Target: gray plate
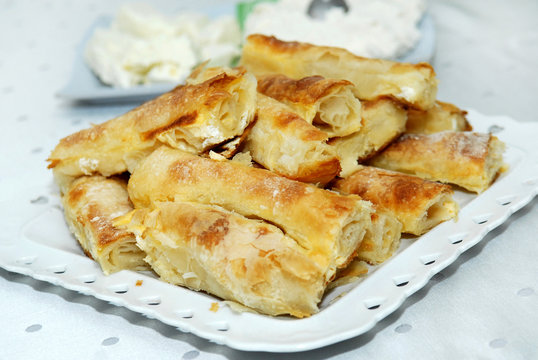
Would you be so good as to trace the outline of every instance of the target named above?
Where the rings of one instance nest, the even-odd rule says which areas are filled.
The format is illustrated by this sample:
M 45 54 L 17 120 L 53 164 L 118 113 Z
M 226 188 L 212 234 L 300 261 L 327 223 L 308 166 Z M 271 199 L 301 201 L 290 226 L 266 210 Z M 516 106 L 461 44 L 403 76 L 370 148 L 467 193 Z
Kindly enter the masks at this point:
M 62 89 L 57 92 L 57 96 L 70 101 L 90 103 L 135 102 L 142 102 L 153 98 L 174 88 L 179 83 L 166 83 L 150 85 L 142 85 L 130 88 L 115 88 L 102 83 L 87 65 L 84 59 L 84 50 L 86 45 L 96 28 L 101 27 L 108 27 L 112 20 L 110 17 L 99 17 L 88 30 L 78 47 L 74 64 L 70 80 Z M 435 29 L 433 20 L 427 12 L 419 24 L 422 35 L 421 39 L 413 49 L 403 56 L 397 59 L 399 61 L 415 63 L 423 61 L 430 62 L 433 58 L 435 47 Z

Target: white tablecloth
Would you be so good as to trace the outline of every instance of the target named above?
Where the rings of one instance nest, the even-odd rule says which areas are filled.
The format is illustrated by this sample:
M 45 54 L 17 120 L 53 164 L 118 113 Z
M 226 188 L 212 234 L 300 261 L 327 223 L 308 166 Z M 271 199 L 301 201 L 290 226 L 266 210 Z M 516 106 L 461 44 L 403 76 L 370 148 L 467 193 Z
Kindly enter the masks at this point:
M 0 269 L 0 359 L 246 359 L 259 358 L 322 359 L 537 359 L 538 352 L 538 200 L 535 199 L 434 278 L 422 289 L 413 295 L 397 310 L 364 335 L 324 348 L 304 353 L 288 354 L 247 353 L 220 346 L 120 307 L 21 275 Z M 76 45 L 98 15 L 114 15 L 122 0 L 104 1 L 28 1 L 0 0 L 0 98 L 1 130 L 0 186 L 16 191 L 32 184 L 36 176 L 48 176 L 45 159 L 59 138 L 94 123 L 98 123 L 127 111 L 134 105 L 72 105 L 55 97 L 55 92 L 65 84 L 70 76 Z M 519 121 L 538 121 L 536 108 L 538 89 L 538 4 L 535 0 L 499 1 L 431 0 L 430 11 L 436 23 L 437 45 L 433 63 L 440 81 L 439 98 L 490 115 L 508 115 Z M 157 8 L 175 10 L 186 3 L 155 1 Z M 10 221 L 2 218 L 2 228 L 10 228 Z

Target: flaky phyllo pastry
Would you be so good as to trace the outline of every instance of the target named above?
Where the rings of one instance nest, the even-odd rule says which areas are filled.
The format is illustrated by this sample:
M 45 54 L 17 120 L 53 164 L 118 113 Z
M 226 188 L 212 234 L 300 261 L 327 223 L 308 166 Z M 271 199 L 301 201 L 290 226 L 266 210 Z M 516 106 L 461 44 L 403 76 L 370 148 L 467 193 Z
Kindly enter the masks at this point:
M 324 269 L 318 265 L 305 249 L 275 226 L 261 220 L 251 219 L 218 206 L 187 202 L 165 202 L 153 202 L 150 207 L 136 210 L 122 221 L 137 237 L 138 244 L 147 254 L 146 260 L 163 280 L 173 284 L 186 286 L 195 290 L 203 290 L 225 299 L 232 300 L 271 315 L 287 314 L 302 317 L 315 313 L 325 287 Z
M 132 174 L 128 185 L 129 195 L 136 207 L 147 207 L 158 201 L 188 201 L 220 206 L 250 218 L 262 219 L 276 225 L 297 242 L 324 271 L 326 281 L 330 279 L 337 267 L 343 266 L 353 254 L 370 224 L 370 216 L 373 211 L 371 204 L 354 195 L 345 196 L 301 182 L 288 179 L 267 170 L 250 167 L 231 161 L 216 161 L 163 146 L 142 161 Z
M 49 164 L 62 188 L 72 179 L 82 175 L 100 174 L 104 176 L 108 176 L 132 170 L 140 158 L 146 156 L 158 146 L 164 144 L 193 153 L 199 153 L 241 135 L 254 118 L 256 105 L 256 79 L 244 70 L 230 74 L 223 72 L 203 82 L 193 85 L 181 85 L 125 114 L 106 122 L 78 132 L 62 139 L 49 157 Z
M 362 102 L 362 126 L 360 130 L 347 136 L 341 137 L 335 137 L 328 142 L 334 149 L 340 161 L 341 169 L 340 177 L 345 177 L 354 172 L 362 162 L 373 156 L 405 131 L 405 126 L 407 119 L 407 112 L 404 106 L 391 98 L 382 97 L 375 100 Z
M 257 105 L 257 120 L 250 131 L 246 139 L 245 150 L 250 152 L 253 159 L 266 168 L 286 177 L 306 182 L 326 184 L 340 173 L 340 162 L 335 149 L 327 144 L 328 135 L 306 121 L 285 105 L 269 97 L 259 94 Z
M 437 81 L 433 68 L 427 63 L 412 64 L 402 63 L 387 60 L 363 58 L 355 55 L 344 49 L 332 47 L 320 46 L 297 42 L 286 42 L 264 35 L 254 34 L 248 36 L 244 45 L 240 63 L 257 76 L 272 74 L 281 74 L 294 79 L 300 79 L 305 77 L 318 75 L 326 78 L 347 80 L 355 85 L 354 90 L 356 97 L 362 100 L 372 100 L 380 96 L 390 96 L 405 104 L 418 109 L 427 109 L 434 105 L 437 92 Z
M 359 130 L 361 126 L 361 103 L 353 94 L 353 84 L 344 80 L 326 79 L 320 76 L 313 76 L 295 80 L 282 75 L 266 75 L 258 78 L 258 91 L 287 105 L 307 122 L 314 125 L 331 137 L 348 135 Z
M 436 100 L 437 80 L 429 64 L 408 64 L 358 57 L 343 49 L 280 40 L 262 35 L 250 35 L 242 51 L 241 67 L 231 68 L 198 66 L 182 85 L 118 117 L 62 138 L 48 159 L 61 194 L 67 224 L 87 256 L 94 259 L 106 274 L 125 269 L 154 271 L 163 281 L 212 294 L 264 314 L 304 317 L 317 313 L 326 290 L 365 275 L 369 267 L 383 263 L 397 252 L 402 232 L 419 236 L 444 221 L 457 217 L 458 208 L 451 185 L 436 182 L 453 183 L 479 193 L 489 186 L 501 169 L 503 144 L 494 135 L 463 132 L 471 129 L 462 109 Z
M 437 101 L 432 107 L 427 110 L 423 110 L 409 109 L 408 113 L 408 117 L 406 125 L 406 133 L 418 133 L 427 134 L 445 131 L 471 131 L 472 127 L 467 120 L 466 117 L 467 112 L 458 108 L 454 105 L 446 102 Z
M 418 177 L 392 171 L 366 166 L 362 166 L 347 178 L 337 180 L 333 185 L 335 189 L 343 193 L 356 194 L 362 198 L 371 202 L 379 209 L 392 215 L 403 224 L 403 232 L 417 235 L 421 235 L 440 223 L 455 217 L 458 210 L 458 204 L 452 199 L 453 189 L 448 185 L 422 179 Z
M 120 178 L 107 178 L 100 176 L 83 176 L 71 183 L 66 192 L 61 198 L 65 213 L 65 217 L 70 229 L 76 237 L 87 256 L 92 258 L 99 263 L 104 273 L 109 274 L 123 269 L 146 270 L 150 267 L 144 260 L 145 254 L 136 244 L 134 235 L 130 232 L 120 229 L 114 225 L 114 219 L 131 211 L 133 207 L 128 197 L 126 181 Z
M 363 240 L 360 244 L 356 251 L 356 257 L 354 261 L 364 261 L 373 265 L 379 264 L 390 258 L 397 249 L 400 243 L 402 228 L 402 224 L 394 215 L 387 211 L 374 205 L 374 212 L 371 216 L 372 225 L 368 228 Z
M 471 132 L 464 132 L 446 131 L 432 134 L 404 134 L 381 153 L 372 159 L 370 164 L 377 167 L 401 172 L 418 176 L 427 179 L 457 185 L 470 191 L 480 193 L 487 189 L 498 174 L 503 165 L 502 156 L 504 149 L 504 144 L 494 135 Z
M 129 183 L 129 194 L 137 208 L 156 208 L 163 202 L 194 202 L 208 206 L 200 208 L 200 212 L 212 209 L 214 215 L 222 207 L 234 213 L 234 217 L 220 210 L 219 216 L 252 226 L 253 231 L 246 228 L 236 231 L 246 233 L 238 246 L 250 246 L 259 249 L 260 236 L 271 232 L 279 245 L 273 251 L 283 248 L 287 255 L 287 265 L 281 262 L 278 253 L 266 253 L 264 249 L 250 253 L 252 257 L 242 257 L 248 264 L 267 260 L 257 258 L 267 256 L 274 261 L 274 271 L 291 283 L 288 265 L 297 268 L 295 291 L 301 291 L 304 299 L 295 299 L 302 303 L 293 311 L 276 308 L 273 303 L 260 298 L 249 300 L 248 305 L 266 313 L 291 313 L 297 316 L 303 316 L 317 311 L 317 307 L 311 307 L 320 300 L 319 285 L 325 286 L 333 277 L 337 269 L 344 266 L 354 257 L 356 249 L 371 226 L 372 205 L 356 196 L 343 196 L 305 183 L 287 179 L 267 170 L 250 167 L 233 161 L 219 161 L 205 158 L 163 146 L 142 161 L 132 174 Z M 169 281 L 182 284 L 183 262 L 163 261 L 152 267 L 159 273 L 178 274 Z M 207 236 L 217 240 L 229 236 L 230 227 L 223 221 L 215 221 L 215 226 L 204 230 Z M 143 248 L 152 251 L 161 234 L 148 233 Z M 269 294 L 277 295 L 286 290 L 281 288 L 272 288 L 272 282 L 264 281 L 260 286 Z M 219 296 L 224 292 L 219 288 L 233 286 L 227 282 L 234 279 L 223 279 L 218 285 Z M 193 245 L 177 240 L 176 247 L 178 252 L 188 251 L 179 247 Z M 297 279 L 303 267 L 310 269 L 304 280 Z M 207 275 L 214 277 L 223 272 L 217 267 L 205 268 L 204 272 L 213 269 L 216 273 Z M 256 226 L 263 226 L 256 219 L 264 222 L 266 230 L 256 230 Z M 181 239 L 176 231 L 171 237 Z M 232 256 L 223 252 L 220 256 Z M 127 227 L 137 229 L 132 224 Z M 214 289 L 205 287 L 207 291 Z

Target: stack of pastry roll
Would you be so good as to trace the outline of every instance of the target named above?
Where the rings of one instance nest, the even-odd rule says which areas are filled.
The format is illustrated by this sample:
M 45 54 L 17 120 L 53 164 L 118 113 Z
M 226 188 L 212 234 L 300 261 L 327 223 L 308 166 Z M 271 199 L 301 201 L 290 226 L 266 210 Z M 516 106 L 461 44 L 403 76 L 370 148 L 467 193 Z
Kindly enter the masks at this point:
M 324 289 L 337 270 L 352 260 L 359 245 L 371 227 L 372 205 L 355 195 L 342 195 L 308 184 L 283 177 L 268 170 L 251 167 L 233 161 L 208 159 L 182 151 L 163 146 L 141 161 L 130 177 L 128 188 L 130 197 L 137 209 L 121 221 L 127 228 L 137 234 L 137 243 L 148 253 L 147 260 L 161 277 L 171 282 L 205 290 L 273 315 L 287 313 L 297 316 L 305 316 L 316 312 Z M 187 211 L 179 210 L 182 204 L 188 204 L 190 210 L 207 213 L 208 220 L 198 224 Z M 166 225 L 166 216 L 174 216 L 176 223 L 188 223 L 188 229 Z M 191 263 L 184 264 L 185 252 L 190 254 Z M 301 294 L 291 302 L 289 296 Z M 236 288 L 241 288 L 242 293 L 233 293 Z M 209 250 L 196 252 L 203 247 Z M 267 267 L 267 274 L 263 270 L 263 266 Z M 275 248 L 267 247 L 270 242 Z M 188 215 L 189 219 L 179 219 Z
M 73 179 L 83 175 L 98 174 L 108 176 L 132 170 L 140 159 L 146 156 L 163 143 L 175 148 L 194 153 L 199 153 L 242 135 L 245 129 L 254 120 L 256 105 L 256 79 L 242 68 L 231 71 L 222 71 L 202 83 L 182 85 L 118 117 L 106 122 L 78 132 L 63 138 L 53 151 L 48 160 L 61 189 L 65 189 Z
M 330 283 L 340 274 L 361 273 L 367 270 L 358 261 L 375 265 L 387 260 L 397 250 L 402 232 L 419 236 L 441 222 L 455 217 L 458 211 L 451 186 L 433 181 L 451 183 L 479 193 L 489 186 L 501 167 L 503 144 L 494 136 L 467 132 L 471 129 L 462 110 L 436 100 L 437 80 L 429 64 L 408 64 L 358 57 L 342 49 L 279 40 L 261 35 L 248 36 L 241 59 L 242 68 L 204 68 L 203 64 L 192 72 L 185 84 L 118 117 L 61 139 L 48 160 L 61 192 L 67 223 L 86 254 L 98 262 L 106 274 L 123 269 L 153 269 L 164 281 L 207 292 L 269 315 L 289 314 L 300 318 L 316 313 L 322 297 Z
M 318 75 L 326 78 L 347 80 L 355 85 L 354 90 L 355 96 L 362 100 L 374 100 L 380 96 L 390 96 L 414 108 L 421 109 L 428 109 L 434 104 L 437 92 L 437 81 L 432 66 L 426 63 L 412 64 L 402 63 L 386 60 L 359 57 L 344 49 L 332 47 L 320 46 L 297 42 L 285 42 L 274 37 L 256 34 L 248 36 L 244 45 L 240 63 L 257 77 L 269 74 L 282 74 L 294 79 Z
M 87 255 L 99 263 L 106 274 L 123 269 L 133 269 L 142 266 L 143 253 L 134 244 L 134 237 L 114 226 L 113 219 L 132 209 L 123 178 L 106 178 L 132 171 L 139 161 L 163 144 L 197 154 L 230 142 L 244 139 L 245 131 L 255 118 L 256 104 L 256 79 L 243 69 L 222 69 L 205 81 L 195 84 L 182 85 L 116 118 L 63 138 L 52 152 L 48 160 L 60 189 L 65 213 L 69 226 Z
M 346 131 L 330 131 L 334 128 L 321 127 L 331 138 L 328 142 L 334 149 L 339 159 L 341 170 L 339 176 L 346 177 L 358 168 L 360 163 L 373 156 L 401 134 L 405 132 L 409 107 L 423 112 L 434 106 L 437 90 L 437 81 L 434 70 L 429 64 L 423 63 L 413 65 L 384 60 L 359 57 L 343 49 L 296 42 L 285 42 L 269 36 L 255 34 L 247 37 L 240 63 L 258 77 L 258 90 L 267 95 L 292 106 L 301 116 L 308 118 L 301 103 L 305 97 L 306 89 L 311 88 L 308 92 L 315 94 L 319 92 L 312 84 L 314 80 L 337 83 L 344 80 L 350 84 L 346 86 L 362 104 L 361 112 L 349 112 L 346 122 L 357 126 L 348 126 Z M 329 106 L 327 111 L 342 113 L 336 106 Z M 356 116 L 354 120 L 349 119 L 352 114 Z
M 361 103 L 353 94 L 354 85 L 345 80 L 326 79 L 320 76 L 314 76 L 296 80 L 280 75 L 269 75 L 258 78 L 257 119 L 246 135 L 246 141 L 242 150 L 249 153 L 255 162 L 272 171 L 292 179 L 324 185 L 341 172 L 340 160 L 335 147 L 326 144 L 331 137 L 349 135 L 359 130 L 362 126 L 361 115 Z M 187 82 L 195 84 L 203 81 L 215 73 L 216 69 L 199 67 L 189 78 Z
M 289 314 L 300 317 L 315 313 L 326 287 L 339 269 L 352 262 L 363 239 L 379 239 L 383 236 L 372 225 L 374 211 L 371 204 L 355 195 L 342 195 L 281 176 L 272 171 L 250 167 L 219 157 L 219 161 L 200 156 L 227 146 L 238 147 L 243 139 L 249 147 L 256 138 L 247 136 L 263 128 L 262 124 L 279 125 L 276 129 L 289 138 L 295 137 L 302 142 L 314 139 L 316 144 L 311 150 L 327 162 L 325 167 L 314 160 L 309 169 L 303 166 L 294 175 L 302 180 L 326 183 L 339 173 L 339 163 L 332 149 L 325 143 L 329 136 L 289 110 L 288 106 L 257 93 L 255 77 L 241 69 L 198 69 L 187 83 L 117 118 L 62 139 L 50 157 L 50 166 L 61 189 L 66 218 L 85 252 L 100 264 L 105 273 L 126 269 L 138 269 L 142 259 L 165 281 L 212 293 L 225 299 L 234 300 L 268 315 Z M 119 175 L 129 171 L 128 193 Z M 355 112 L 360 111 L 360 103 L 351 96 Z M 331 86 L 327 97 L 339 97 Z M 121 260 L 119 256 L 130 252 L 133 258 Z M 308 158 L 308 149 L 296 165 Z M 257 157 L 258 161 L 269 166 L 270 162 Z M 81 190 L 83 185 L 94 190 Z
M 260 79 L 279 73 L 294 79 L 312 76 L 347 80 L 353 84 L 353 93 L 362 103 L 362 127 L 350 135 L 331 138 L 328 143 L 335 148 L 341 163 L 341 177 L 347 177 L 359 168 L 360 164 L 371 158 L 370 164 L 376 166 L 416 175 L 428 179 L 454 184 L 475 192 L 481 192 L 489 186 L 502 166 L 503 145 L 492 135 L 466 132 L 472 129 L 465 117 L 465 112 L 452 105 L 436 100 L 437 80 L 432 67 L 426 63 L 406 64 L 385 60 L 362 58 L 342 49 L 296 42 L 285 42 L 269 36 L 254 34 L 246 38 L 240 63 Z M 405 132 L 418 134 L 398 136 Z M 441 131 L 450 131 L 444 135 L 437 135 Z M 381 155 L 377 154 L 388 146 Z
M 302 87 L 296 86 L 311 78 L 347 80 L 354 85 L 350 88 L 361 103 L 361 126 L 349 134 L 333 134 L 327 143 L 334 148 L 340 161 L 340 179 L 335 182 L 337 190 L 357 194 L 373 202 L 379 214 L 388 214 L 402 223 L 402 232 L 420 235 L 439 223 L 457 215 L 457 205 L 452 199 L 452 189 L 448 186 L 424 179 L 456 184 L 472 191 L 481 192 L 489 186 L 502 165 L 502 144 L 492 135 L 465 133 L 472 129 L 465 116 L 466 112 L 452 105 L 436 100 L 437 80 L 430 64 L 404 64 L 386 60 L 368 59 L 356 56 L 343 49 L 279 40 L 273 37 L 255 34 L 248 37 L 243 49 L 241 64 L 256 75 L 259 82 L 258 89 L 290 105 L 290 96 L 281 96 L 282 88 L 286 86 L 301 94 Z M 367 262 L 378 263 L 387 258 L 391 251 L 377 243 L 369 257 L 363 257 Z M 400 171 L 401 173 L 389 172 L 361 165 L 367 163 L 379 167 Z M 452 141 L 445 140 L 435 141 L 446 136 L 434 134 L 450 130 Z M 407 140 L 418 136 L 423 140 L 404 146 Z M 411 201 L 406 193 L 410 188 L 417 197 Z M 265 84 L 266 78 L 273 82 L 276 77 L 278 85 Z M 409 135 L 404 133 L 432 134 L 432 135 Z M 363 250 L 369 246 L 367 241 L 363 241 Z M 270 94 L 271 86 L 275 88 Z

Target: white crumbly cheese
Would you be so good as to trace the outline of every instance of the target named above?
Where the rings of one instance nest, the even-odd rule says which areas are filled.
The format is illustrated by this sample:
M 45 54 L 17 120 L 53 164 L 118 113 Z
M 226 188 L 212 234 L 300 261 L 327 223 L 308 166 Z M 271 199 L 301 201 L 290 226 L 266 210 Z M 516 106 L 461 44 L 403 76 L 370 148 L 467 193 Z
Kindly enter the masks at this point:
M 282 40 L 307 42 L 319 45 L 342 47 L 360 56 L 390 59 L 394 59 L 413 48 L 420 38 L 420 32 L 417 25 L 425 10 L 426 0 L 346 0 L 350 10 L 345 14 L 340 8 L 335 8 L 329 11 L 324 19 L 314 19 L 307 16 L 307 9 L 311 0 L 281 0 L 275 3 L 259 3 L 247 19 L 245 26 L 246 35 L 254 33 L 273 35 Z
M 193 272 L 187 272 L 182 275 L 183 279 L 185 279 L 198 278 L 197 274 Z
M 83 157 L 78 160 L 78 164 L 82 172 L 86 175 L 92 175 L 95 171 L 99 165 L 99 161 L 95 159 L 91 159 L 85 158 Z
M 103 83 L 117 87 L 127 88 L 141 84 L 168 82 L 182 82 L 195 66 L 205 60 L 210 60 L 209 66 L 229 65 L 233 58 L 239 55 L 239 46 L 241 39 L 239 28 L 234 19 L 230 16 L 212 20 L 203 14 L 185 13 L 172 17 L 167 17 L 146 4 L 131 4 L 121 7 L 110 28 L 100 28 L 96 30 L 85 49 L 86 62 Z
M 397 97 L 402 98 L 409 102 L 413 102 L 414 101 L 416 97 L 416 93 L 414 89 L 410 87 L 404 86 L 402 86 L 400 90 L 402 91 L 397 95 Z
M 105 83 L 124 88 L 143 83 L 166 81 L 180 81 L 188 74 L 197 61 L 189 39 L 185 36 L 178 36 L 174 37 L 164 36 L 155 37 L 151 41 L 128 34 L 115 29 L 97 29 L 89 43 L 85 53 L 87 62 L 100 78 Z
M 216 161 L 225 161 L 227 160 L 226 157 L 211 150 L 210 152 L 209 150 L 209 158 Z
M 222 141 L 226 139 L 225 138 L 222 133 L 222 132 L 218 127 L 211 125 L 207 125 L 201 129 L 199 136 L 203 139 L 202 146 L 204 148 L 208 146 L 210 146 Z

